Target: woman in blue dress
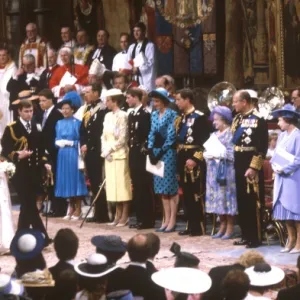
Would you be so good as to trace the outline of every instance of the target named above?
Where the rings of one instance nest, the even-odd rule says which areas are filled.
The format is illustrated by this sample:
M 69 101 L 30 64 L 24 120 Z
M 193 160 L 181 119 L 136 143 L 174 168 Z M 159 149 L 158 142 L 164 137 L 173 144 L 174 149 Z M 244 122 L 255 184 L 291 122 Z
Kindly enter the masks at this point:
M 300 131 L 296 126 L 300 117 L 300 115 L 291 104 L 287 104 L 283 108 L 272 113 L 273 117 L 278 118 L 278 125 L 283 132 L 281 134 L 278 139 L 274 154 L 271 160 L 272 167 L 275 173 L 273 204 L 273 218 L 277 220 L 285 221 L 288 234 L 288 240 L 285 248 L 281 250 L 282 254 L 288 252 L 294 254 L 300 253 L 300 190 L 299 186 L 300 180 Z
M 67 215 L 63 218 L 65 219 L 79 220 L 81 213 L 81 201 L 84 196 L 88 194 L 87 188 L 83 172 L 79 170 L 78 165 L 80 133 L 79 133 L 81 122 L 73 117 L 74 109 L 75 109 L 71 100 L 64 100 L 60 103 L 64 118 L 56 123 L 56 136 L 55 145 L 59 148 L 57 162 L 57 170 L 55 190 L 55 196 L 67 199 L 68 197 L 70 201 Z
M 233 235 L 234 217 L 237 213 L 236 185 L 235 182 L 234 157 L 234 151 L 232 141 L 232 134 L 230 129 L 230 125 L 232 121 L 232 114 L 230 109 L 224 106 L 218 106 L 212 111 L 211 115 L 214 125 L 217 130 L 212 134 L 211 138 L 217 137 L 220 142 L 224 145 L 224 151 L 220 151 L 219 155 L 210 153 L 209 150 L 204 153 L 207 165 L 206 184 L 206 198 L 205 205 L 207 213 L 211 213 L 219 215 L 220 219 L 220 227 L 218 233 L 213 236 L 213 238 L 231 239 Z M 216 175 L 221 158 L 226 160 L 226 182 L 224 185 L 220 185 L 217 181 Z
M 162 197 L 164 216 L 163 222 L 158 232 L 173 232 L 176 228 L 176 218 L 179 198 L 178 197 L 178 183 L 176 175 L 176 152 L 175 148 L 176 138 L 176 133 L 174 123 L 177 116 L 176 112 L 168 107 L 170 101 L 168 97 L 168 92 L 163 88 L 158 88 L 152 91 L 149 95 L 153 100 L 153 105 L 155 109 L 151 116 L 151 127 L 148 139 L 148 147 L 150 162 L 155 165 L 160 161 L 164 161 L 164 177 L 154 176 L 154 192 Z

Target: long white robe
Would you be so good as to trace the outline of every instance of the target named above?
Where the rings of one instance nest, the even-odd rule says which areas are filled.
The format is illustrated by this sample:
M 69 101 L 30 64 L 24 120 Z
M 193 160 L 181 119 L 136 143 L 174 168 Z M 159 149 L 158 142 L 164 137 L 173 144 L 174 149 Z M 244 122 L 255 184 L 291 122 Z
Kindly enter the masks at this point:
M 7 124 L 11 123 L 13 121 L 13 117 L 12 113 L 9 109 L 9 98 L 10 94 L 7 90 L 7 84 L 11 77 L 13 76 L 17 69 L 15 63 L 11 61 L 5 68 L 0 70 L 0 109 L 3 115 L 3 116 L 0 120 L 0 140 L 2 136 L 5 128 Z
M 149 92 L 155 89 L 155 80 L 157 75 L 156 60 L 156 56 L 155 45 L 151 42 L 149 40 L 146 46 L 144 55 L 145 59 L 145 63 L 141 66 L 140 65 L 139 70 L 141 75 L 137 78 L 139 79 L 139 84 L 145 87 L 148 92 Z M 134 49 L 135 45 L 135 43 L 131 45 L 130 46 L 127 53 L 127 57 L 128 61 L 130 61 L 132 57 L 132 53 Z M 137 46 L 136 50 L 135 57 L 140 53 L 142 47 L 139 48 L 139 50 Z

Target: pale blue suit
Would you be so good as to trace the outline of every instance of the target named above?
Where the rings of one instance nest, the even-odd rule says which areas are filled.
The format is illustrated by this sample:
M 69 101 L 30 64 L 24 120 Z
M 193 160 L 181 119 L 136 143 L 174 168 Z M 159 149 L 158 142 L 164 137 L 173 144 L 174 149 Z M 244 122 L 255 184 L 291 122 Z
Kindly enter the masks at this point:
M 291 154 L 295 156 L 294 162 L 290 164 L 283 169 L 281 174 L 276 174 L 275 177 L 274 187 L 273 208 L 274 206 L 273 215 L 274 218 L 280 220 L 293 220 L 300 221 L 300 129 L 295 129 L 288 138 L 287 136 L 288 132 L 283 132 L 279 137 L 277 144 L 277 147 L 281 147 Z

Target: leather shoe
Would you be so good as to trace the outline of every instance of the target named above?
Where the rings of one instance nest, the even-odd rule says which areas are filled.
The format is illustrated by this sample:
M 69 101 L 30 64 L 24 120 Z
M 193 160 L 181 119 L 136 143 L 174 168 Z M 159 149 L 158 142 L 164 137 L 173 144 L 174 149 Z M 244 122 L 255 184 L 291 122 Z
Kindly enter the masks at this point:
M 202 236 L 202 232 L 193 232 L 193 231 L 189 233 L 189 236 L 193 237 L 196 236 Z
M 96 222 L 96 218 L 92 217 L 88 218 L 86 220 L 87 223 L 92 223 Z
M 150 229 L 154 227 L 154 224 L 150 224 L 144 223 L 146 224 L 140 223 L 142 224 L 138 224 L 136 228 L 139 230 L 146 229 Z
M 191 233 L 191 231 L 189 230 L 182 230 L 184 231 L 180 231 L 179 230 L 178 235 L 183 236 L 192 234 Z
M 244 246 L 248 244 L 248 241 L 247 241 L 243 239 L 236 241 L 234 241 L 233 245 L 238 246 Z
M 246 248 L 251 249 L 252 248 L 256 248 L 260 246 L 260 243 L 258 242 L 253 242 L 249 241 L 246 246 Z
M 139 226 L 139 224 L 130 224 L 129 227 L 131 229 L 137 229 Z

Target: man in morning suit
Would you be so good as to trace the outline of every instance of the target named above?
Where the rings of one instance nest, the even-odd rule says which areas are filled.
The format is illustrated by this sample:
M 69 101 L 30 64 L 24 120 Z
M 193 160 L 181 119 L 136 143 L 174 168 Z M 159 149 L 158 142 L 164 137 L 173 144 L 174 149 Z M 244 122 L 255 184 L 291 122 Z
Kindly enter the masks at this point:
M 2 156 L 13 162 L 16 167 L 16 171 L 12 179 L 21 204 L 18 225 L 18 230 L 32 228 L 41 232 L 45 235 L 45 246 L 51 242 L 39 214 L 36 203 L 36 196 L 41 191 L 43 171 L 51 171 L 51 166 L 47 163 L 47 159 L 43 145 L 40 132 L 36 123 L 32 121 L 33 113 L 33 107 L 30 101 L 24 100 L 19 103 L 18 111 L 19 115 L 17 121 L 10 124 L 6 127 L 1 141 L 2 149 Z
M 178 171 L 180 178 L 180 184 L 182 188 L 188 224 L 186 230 L 179 232 L 179 235 L 185 235 L 196 236 L 205 234 L 204 217 L 204 202 L 203 198 L 205 182 L 205 172 L 206 166 L 203 157 L 203 144 L 208 139 L 211 129 L 206 116 L 202 112 L 195 110 L 194 103 L 194 97 L 193 92 L 189 89 L 183 89 L 178 92 L 176 96 L 176 103 L 178 107 L 182 112 L 181 116 L 176 121 L 175 125 L 177 133 L 177 159 Z
M 251 97 L 248 92 L 241 90 L 234 94 L 233 99 L 233 106 L 238 114 L 235 117 L 232 124 L 232 128 L 234 149 L 234 159 L 236 176 L 237 198 L 239 217 L 239 223 L 242 233 L 242 239 L 233 243 L 236 245 L 244 245 L 248 248 L 256 248 L 261 242 L 261 219 L 260 206 L 264 198 L 264 183 L 262 166 L 268 147 L 268 130 L 266 121 L 258 115 L 257 111 L 253 107 Z
M 47 153 L 52 164 L 52 170 L 54 178 L 54 182 L 55 184 L 56 172 L 56 168 L 58 149 L 55 145 L 56 131 L 56 123 L 60 120 L 64 118 L 61 113 L 54 105 L 54 95 L 50 89 L 43 89 L 39 94 L 39 102 L 40 106 L 43 111 L 42 117 L 39 121 L 40 125 L 42 129 L 42 138 L 44 147 Z M 51 210 L 48 216 L 58 217 L 65 216 L 66 210 L 66 200 L 59 198 L 54 197 L 54 185 L 50 190 L 49 196 L 49 200 L 51 200 Z
M 107 112 L 105 105 L 100 99 L 101 91 L 101 87 L 97 84 L 90 84 L 85 89 L 85 97 L 88 103 L 90 103 L 85 112 L 83 118 L 80 131 L 80 137 L 81 151 L 84 156 L 85 164 L 87 171 L 88 177 L 90 180 L 92 192 L 94 197 L 96 196 L 102 181 L 102 172 L 104 164 L 104 160 L 101 156 L 101 139 L 103 128 L 104 117 Z M 104 189 L 95 203 L 95 209 L 94 218 L 88 219 L 88 221 L 93 222 L 95 221 L 100 223 L 109 222 L 108 216 L 106 198 Z
M 133 199 L 136 206 L 136 216 L 137 220 L 136 224 L 131 224 L 129 228 L 145 229 L 154 227 L 154 209 L 153 204 L 152 177 L 150 173 L 146 171 L 145 167 L 146 165 L 146 155 L 145 150 L 147 147 L 147 140 L 150 129 L 150 113 L 145 110 L 142 105 L 142 100 L 143 94 L 141 90 L 137 89 L 128 89 L 126 100 L 130 108 L 134 109 L 129 114 L 128 118 L 129 154 L 129 165 L 133 188 Z
M 142 297 L 146 300 L 160 300 L 165 299 L 165 294 L 164 289 L 155 284 L 152 280 L 147 270 L 146 266 L 146 262 L 149 255 L 149 251 L 148 242 L 147 236 L 142 234 L 137 234 L 128 241 L 127 248 L 128 254 L 131 261 L 129 265 L 123 273 L 123 279 L 120 284 L 122 289 L 130 290 L 134 296 Z

